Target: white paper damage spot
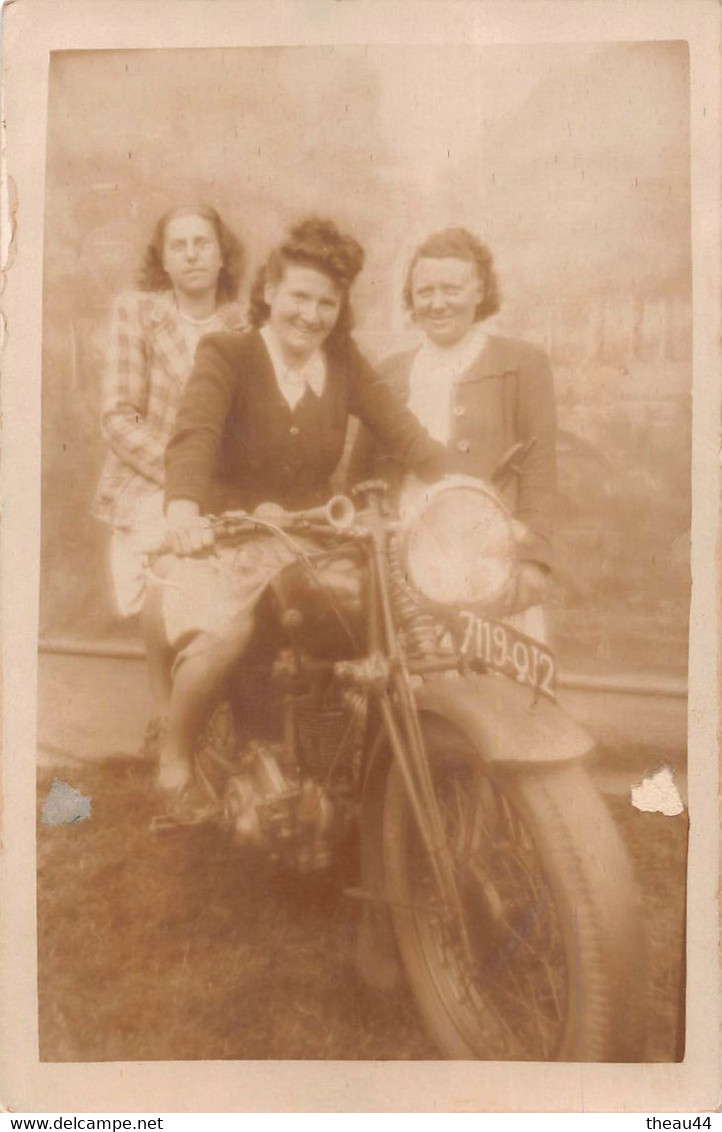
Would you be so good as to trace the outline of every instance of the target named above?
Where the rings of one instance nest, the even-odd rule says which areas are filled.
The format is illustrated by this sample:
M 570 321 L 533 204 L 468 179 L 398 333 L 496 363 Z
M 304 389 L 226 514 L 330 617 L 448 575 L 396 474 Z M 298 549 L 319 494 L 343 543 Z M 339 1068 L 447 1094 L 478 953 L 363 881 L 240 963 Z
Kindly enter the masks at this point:
M 89 819 L 91 815 L 91 798 L 83 795 L 78 791 L 61 780 L 55 778 L 41 810 L 41 820 L 43 824 L 52 825 L 68 824 Z
M 679 792 L 675 784 L 672 772 L 669 767 L 664 767 L 652 775 L 643 778 L 642 782 L 631 787 L 631 804 L 640 811 L 649 812 L 658 812 L 668 816 L 676 816 L 684 811 L 684 806 Z

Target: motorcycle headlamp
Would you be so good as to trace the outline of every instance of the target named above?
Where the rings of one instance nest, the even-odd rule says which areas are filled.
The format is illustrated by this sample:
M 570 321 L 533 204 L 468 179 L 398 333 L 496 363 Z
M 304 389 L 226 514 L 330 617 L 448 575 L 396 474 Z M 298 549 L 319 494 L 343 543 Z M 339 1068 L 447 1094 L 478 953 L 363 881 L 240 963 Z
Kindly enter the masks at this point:
M 512 517 L 497 495 L 484 482 L 465 476 L 450 476 L 430 488 L 416 484 L 402 493 L 400 509 L 401 521 L 401 549 L 406 580 L 423 598 L 437 604 L 491 607 L 502 598 L 510 583 L 514 565 L 516 543 Z

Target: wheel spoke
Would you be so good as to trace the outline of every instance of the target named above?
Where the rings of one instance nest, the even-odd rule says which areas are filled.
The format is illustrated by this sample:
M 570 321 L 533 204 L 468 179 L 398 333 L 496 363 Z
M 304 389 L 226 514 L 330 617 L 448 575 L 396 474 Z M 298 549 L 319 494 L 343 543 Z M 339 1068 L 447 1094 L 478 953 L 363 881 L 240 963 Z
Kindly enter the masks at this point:
M 493 1047 L 501 1043 L 510 1056 L 549 1056 L 564 1016 L 559 991 L 564 985 L 563 955 L 556 933 L 551 930 L 555 910 L 536 859 L 533 844 L 521 820 L 494 782 L 481 773 L 469 774 L 458 764 L 441 767 L 436 777 L 439 810 L 464 894 L 466 929 L 479 938 L 480 954 L 470 956 L 462 946 L 439 942 L 451 992 L 460 1009 L 477 1019 L 484 1018 L 497 1037 L 489 1039 Z M 562 959 L 562 967 L 555 966 L 554 955 Z M 436 934 L 427 919 L 427 934 Z M 489 1056 L 498 1056 L 498 1049 L 491 1049 Z
M 454 870 L 456 903 L 445 902 L 437 887 L 399 773 L 391 771 L 384 815 L 385 868 L 395 927 L 408 981 L 444 1057 L 521 1060 L 568 1059 L 610 1061 L 639 1060 L 644 1048 L 638 990 L 639 970 L 644 968 L 644 948 L 632 870 L 619 835 L 584 767 L 520 768 L 505 775 L 486 770 L 479 753 L 449 722 L 436 719 L 424 722 L 429 765 L 449 867 Z M 571 921 L 576 908 L 585 909 L 577 925 Z M 593 844 L 584 831 L 595 829 Z

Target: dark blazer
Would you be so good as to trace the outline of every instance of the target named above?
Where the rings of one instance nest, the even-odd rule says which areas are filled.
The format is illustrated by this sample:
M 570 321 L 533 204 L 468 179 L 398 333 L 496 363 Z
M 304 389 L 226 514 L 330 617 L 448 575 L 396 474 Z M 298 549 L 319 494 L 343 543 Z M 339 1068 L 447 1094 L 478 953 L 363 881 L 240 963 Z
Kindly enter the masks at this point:
M 521 548 L 523 557 L 550 567 L 552 556 L 551 540 L 556 491 L 556 419 L 552 377 L 548 358 L 541 350 L 520 340 L 490 335 L 478 358 L 462 376 L 454 390 L 452 435 L 447 450 L 447 471 L 488 479 L 513 444 L 535 438 L 535 443 L 518 476 L 503 493 L 512 511 L 532 533 Z M 360 429 L 349 465 L 349 479 L 352 483 L 378 474 L 394 487 L 400 482 L 400 471 L 390 452 L 377 445 L 365 430 Z M 416 350 L 393 356 L 377 367 L 380 377 L 399 397 L 408 398 L 411 367 Z
M 355 415 L 367 425 L 375 439 L 403 465 L 430 479 L 442 473 L 446 449 L 431 439 L 401 399 L 380 382 L 353 342 L 326 345 L 327 376 L 323 394 L 319 397 L 308 391 L 293 411 L 278 388 L 271 360 L 261 334 L 255 331 L 242 335 L 221 333 L 205 336 L 198 345 L 194 366 L 176 417 L 176 430 L 166 450 L 166 501 L 185 499 L 194 501 L 207 511 L 253 507 L 266 500 L 293 510 L 325 503 L 331 492 L 329 480 L 343 453 L 349 414 Z

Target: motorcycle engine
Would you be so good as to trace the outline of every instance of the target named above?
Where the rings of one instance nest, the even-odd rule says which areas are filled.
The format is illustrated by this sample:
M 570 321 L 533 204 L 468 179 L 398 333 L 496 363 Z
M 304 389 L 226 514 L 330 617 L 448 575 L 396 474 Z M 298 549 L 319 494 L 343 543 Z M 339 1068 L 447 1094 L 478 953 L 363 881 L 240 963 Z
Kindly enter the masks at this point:
M 334 807 L 322 787 L 309 778 L 301 778 L 296 771 L 283 767 L 283 749 L 281 745 L 255 744 L 246 752 L 240 772 L 229 779 L 224 800 L 225 817 L 236 845 L 258 847 L 302 874 L 329 866 L 331 854 L 331 833 L 334 820 Z

